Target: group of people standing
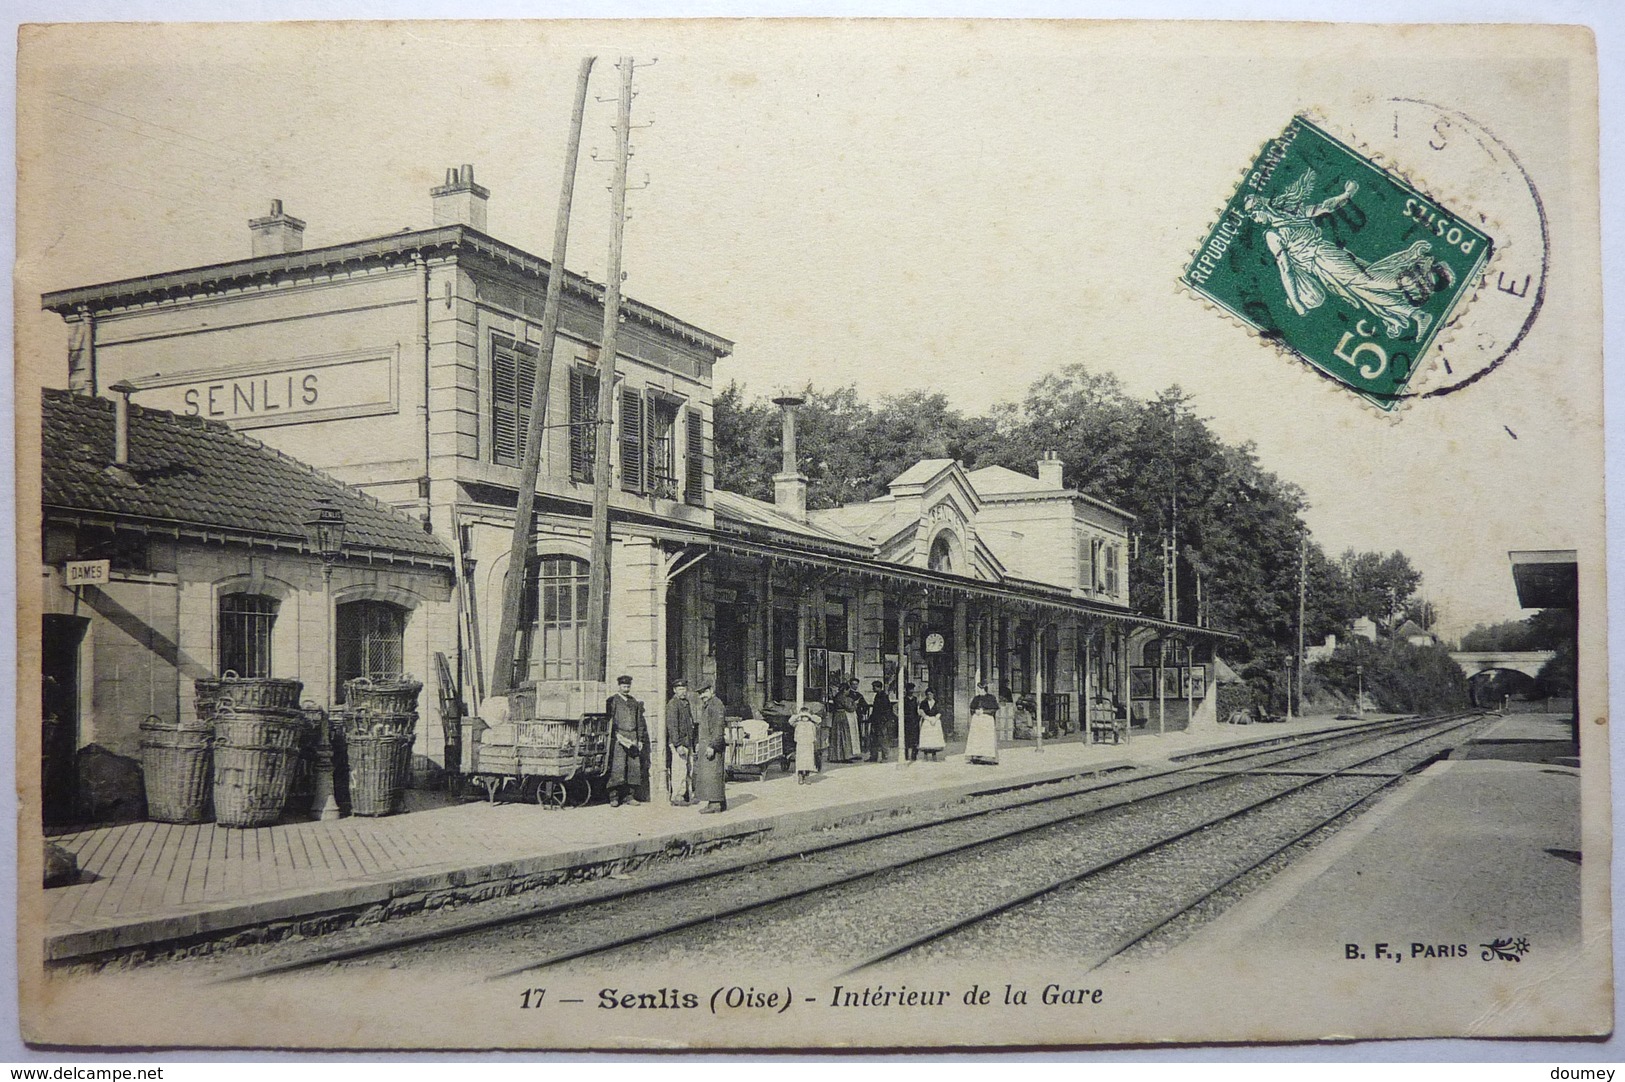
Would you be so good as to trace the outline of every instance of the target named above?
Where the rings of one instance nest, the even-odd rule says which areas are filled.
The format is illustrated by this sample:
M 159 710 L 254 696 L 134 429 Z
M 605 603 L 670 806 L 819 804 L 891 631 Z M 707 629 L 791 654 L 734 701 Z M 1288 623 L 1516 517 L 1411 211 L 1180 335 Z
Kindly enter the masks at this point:
M 871 681 L 871 698 L 864 697 L 857 677 L 836 688 L 822 717 L 803 707 L 793 718 L 798 779 L 804 783 L 827 763 L 886 762 L 897 743 L 898 709 L 880 680 Z M 702 815 L 727 810 L 726 785 L 727 724 L 725 707 L 709 681 L 699 685 L 697 702 L 691 698 L 688 681 L 678 678 L 666 706 L 667 774 L 671 802 L 679 807 L 699 803 Z M 606 783 L 611 807 L 641 804 L 638 793 L 646 791 L 649 736 L 644 703 L 632 694 L 632 677 L 620 676 L 616 693 L 605 702 L 611 726 Z M 901 706 L 904 759 L 937 761 L 953 731 L 952 718 L 945 718 L 934 688 L 918 693 L 914 682 L 906 682 Z M 965 758 L 972 763 L 998 763 L 996 720 L 1000 703 L 982 683 L 971 703 Z
M 830 719 L 829 758 L 835 762 L 886 762 L 897 743 L 898 711 L 881 680 L 872 681 L 872 699 L 863 696 L 859 679 L 854 678 L 835 690 L 827 705 Z M 945 748 L 951 719 L 945 723 L 941 706 L 933 689 L 926 688 L 923 694 L 916 694 L 916 685 L 909 681 L 905 686 L 902 705 L 903 754 L 910 762 L 924 754 L 934 761 Z
M 666 708 L 668 756 L 668 782 L 672 803 L 683 806 L 698 802 L 702 814 L 726 811 L 726 709 L 709 682 L 700 686 L 698 704 L 690 701 L 688 682 L 680 678 L 674 684 L 673 695 Z M 642 804 L 637 794 L 647 786 L 646 759 L 650 743 L 644 703 L 632 694 L 632 677 L 622 675 L 617 682 L 617 692 L 606 701 L 606 712 L 611 720 L 606 785 L 611 807 Z

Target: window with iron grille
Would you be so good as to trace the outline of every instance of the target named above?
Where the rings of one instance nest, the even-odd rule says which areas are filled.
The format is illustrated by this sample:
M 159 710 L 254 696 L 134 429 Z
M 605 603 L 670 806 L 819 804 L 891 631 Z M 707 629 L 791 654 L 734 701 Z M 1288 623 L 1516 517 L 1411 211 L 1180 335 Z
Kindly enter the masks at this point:
M 373 678 L 405 672 L 403 647 L 407 610 L 397 605 L 375 600 L 360 600 L 337 605 L 335 618 L 336 678 L 335 700 L 343 703 L 345 681 L 362 676 Z
M 678 482 L 675 434 L 679 405 L 662 398 L 651 400 L 649 411 L 648 450 L 648 492 L 661 499 L 676 499 Z
M 684 500 L 692 506 L 705 506 L 705 464 L 702 414 L 696 409 L 689 407 L 686 411 L 685 426 L 686 445 L 685 462 Z
M 268 677 L 272 675 L 271 666 L 272 631 L 279 603 L 274 597 L 247 593 L 230 593 L 222 596 L 219 603 L 219 672 L 230 671 L 241 677 Z
M 644 492 L 646 486 L 644 454 L 646 409 L 644 397 L 639 391 L 623 387 L 621 395 L 620 434 L 620 458 L 621 486 L 623 490 L 636 493 Z
M 573 367 L 570 371 L 570 466 L 572 481 L 592 483 L 593 475 L 599 380 L 596 372 L 584 367 Z
M 579 680 L 584 673 L 588 600 L 589 565 L 587 561 L 565 556 L 548 556 L 532 563 L 536 589 L 527 593 L 535 605 L 528 615 L 530 641 L 522 644 L 516 656 L 530 656 L 530 678 L 540 680 Z
M 537 347 L 516 342 L 499 334 L 492 334 L 492 389 L 491 393 L 492 425 L 492 461 L 498 464 L 517 466 L 522 465 L 532 409 L 539 351 Z

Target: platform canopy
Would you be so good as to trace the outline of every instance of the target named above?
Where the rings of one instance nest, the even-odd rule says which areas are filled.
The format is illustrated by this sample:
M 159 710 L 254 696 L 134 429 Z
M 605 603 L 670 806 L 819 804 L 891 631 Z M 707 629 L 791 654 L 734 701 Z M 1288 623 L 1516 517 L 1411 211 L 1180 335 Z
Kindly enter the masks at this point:
M 1509 552 L 1514 580 L 1521 606 L 1525 608 L 1575 608 L 1577 604 L 1577 563 L 1575 550 L 1516 550 Z

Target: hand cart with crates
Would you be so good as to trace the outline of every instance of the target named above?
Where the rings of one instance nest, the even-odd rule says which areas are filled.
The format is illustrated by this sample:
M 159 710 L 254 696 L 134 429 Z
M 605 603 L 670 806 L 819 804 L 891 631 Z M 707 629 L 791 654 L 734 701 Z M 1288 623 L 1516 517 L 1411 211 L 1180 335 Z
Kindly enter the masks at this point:
M 772 731 L 766 720 L 729 718 L 727 722 L 727 742 L 726 767 L 729 777 L 742 777 L 763 778 L 772 764 L 777 763 L 782 770 L 788 770 L 788 759 L 783 732 Z
M 584 806 L 601 787 L 608 768 L 609 716 L 601 709 L 606 700 L 604 685 L 595 681 L 545 682 L 518 689 L 509 698 L 508 720 L 481 734 L 469 748 L 471 763 L 463 778 L 465 785 L 479 787 L 493 804 L 501 794 L 549 807 Z

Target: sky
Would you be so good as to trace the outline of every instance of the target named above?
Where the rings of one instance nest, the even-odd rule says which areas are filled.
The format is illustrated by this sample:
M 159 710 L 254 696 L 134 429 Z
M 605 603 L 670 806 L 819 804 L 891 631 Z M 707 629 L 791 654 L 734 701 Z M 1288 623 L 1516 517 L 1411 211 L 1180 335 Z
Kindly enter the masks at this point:
M 811 39 L 794 27 L 406 24 L 116 36 L 77 56 L 66 39 L 23 44 L 18 329 L 63 383 L 63 324 L 25 302 L 38 292 L 247 256 L 247 221 L 281 198 L 313 247 L 430 225 L 428 189 L 463 162 L 490 191 L 490 233 L 544 257 L 549 252 L 577 59 L 597 54 L 567 264 L 601 281 L 607 249 L 616 55 L 637 55 L 633 181 L 626 235 L 626 293 L 738 343 L 716 374 L 763 396 L 793 385 L 854 386 L 867 398 L 933 388 L 968 412 L 1020 397 L 1031 382 L 1067 363 L 1113 372 L 1139 397 L 1178 383 L 1223 439 L 1254 442 L 1263 465 L 1307 491 L 1309 527 L 1325 549 L 1404 550 L 1421 570 L 1447 636 L 1487 621 L 1519 618 L 1506 551 L 1601 544 L 1600 359 L 1595 234 L 1570 154 L 1594 138 L 1572 120 L 1582 85 L 1548 57 L 1498 63 L 1478 51 L 1364 54 L 1348 38 L 1285 40 L 1270 54 L 1215 35 L 1048 26 L 828 27 Z M 1428 155 L 1422 113 L 1389 99 L 1416 98 L 1470 111 L 1527 165 L 1550 217 L 1551 268 L 1545 305 L 1516 354 L 1475 385 L 1384 418 L 1180 288 L 1177 277 L 1262 143 L 1307 109 L 1374 146 L 1392 121 L 1401 165 L 1469 209 L 1487 209 L 1514 273 L 1538 264 L 1539 230 L 1525 186 L 1509 181 L 1504 156 Z M 1462 326 L 1508 337 L 1513 301 L 1492 291 L 1471 303 Z

